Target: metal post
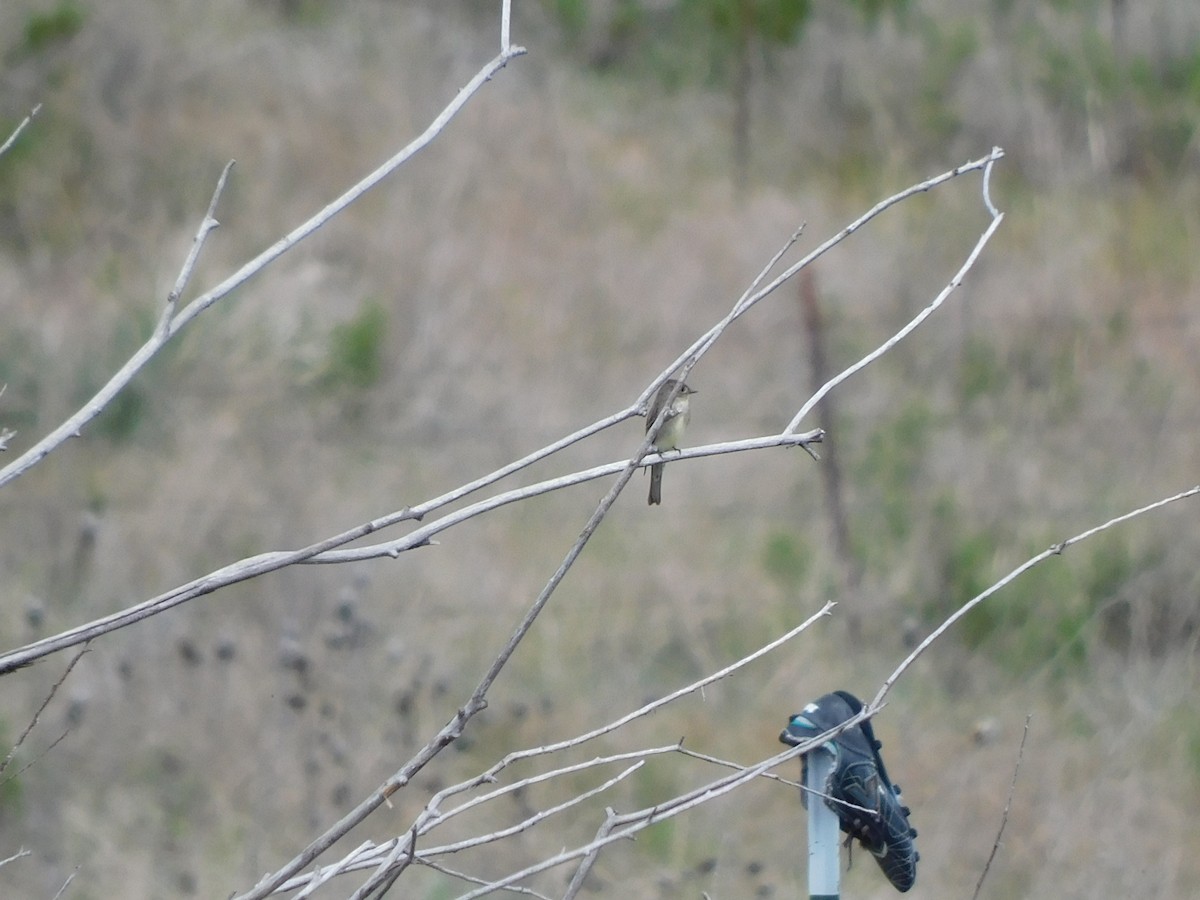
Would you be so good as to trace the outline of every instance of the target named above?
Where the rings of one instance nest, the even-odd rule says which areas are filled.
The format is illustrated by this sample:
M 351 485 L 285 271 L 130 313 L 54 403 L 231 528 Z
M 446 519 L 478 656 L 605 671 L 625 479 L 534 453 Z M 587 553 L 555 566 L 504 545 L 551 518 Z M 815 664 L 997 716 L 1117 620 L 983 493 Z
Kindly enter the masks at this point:
M 839 900 L 840 857 L 839 852 L 839 827 L 837 815 L 824 802 L 823 795 L 828 791 L 829 777 L 835 763 L 835 755 L 823 746 L 807 753 L 807 786 L 810 791 L 807 802 L 808 816 L 808 877 L 810 900 Z

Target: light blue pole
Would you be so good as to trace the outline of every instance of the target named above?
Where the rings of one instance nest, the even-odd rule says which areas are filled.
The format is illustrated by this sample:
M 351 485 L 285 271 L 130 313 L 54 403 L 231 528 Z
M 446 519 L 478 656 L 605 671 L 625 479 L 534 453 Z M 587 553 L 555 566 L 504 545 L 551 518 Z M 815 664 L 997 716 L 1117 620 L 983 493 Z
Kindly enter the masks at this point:
M 837 815 L 828 807 L 823 798 L 828 790 L 829 778 L 836 761 L 832 751 L 823 746 L 809 752 L 807 756 L 808 818 L 808 879 L 810 900 L 838 900 L 840 867 L 839 844 L 839 827 Z

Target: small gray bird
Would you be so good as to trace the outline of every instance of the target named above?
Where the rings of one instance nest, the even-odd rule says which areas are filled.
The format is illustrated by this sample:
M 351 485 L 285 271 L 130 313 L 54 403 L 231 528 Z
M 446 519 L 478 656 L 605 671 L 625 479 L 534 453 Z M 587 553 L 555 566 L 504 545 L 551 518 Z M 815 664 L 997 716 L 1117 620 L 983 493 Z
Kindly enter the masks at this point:
M 674 379 L 668 379 L 658 390 L 648 412 L 646 430 L 650 431 L 669 397 L 678 385 L 679 389 L 666 414 L 654 442 L 654 449 L 660 453 L 678 449 L 690 417 L 690 395 L 696 392 L 687 385 Z M 656 463 L 651 466 L 651 478 L 648 501 L 649 506 L 661 504 L 661 482 L 664 463 Z

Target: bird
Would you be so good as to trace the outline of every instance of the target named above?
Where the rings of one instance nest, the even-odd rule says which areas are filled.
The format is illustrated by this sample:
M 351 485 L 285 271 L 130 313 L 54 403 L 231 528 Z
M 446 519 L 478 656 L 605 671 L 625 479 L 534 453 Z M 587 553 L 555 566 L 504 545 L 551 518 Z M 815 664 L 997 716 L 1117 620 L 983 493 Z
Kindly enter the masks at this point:
M 675 379 L 668 379 L 658 390 L 648 410 L 646 428 L 648 434 L 671 395 L 675 394 L 664 417 L 660 428 L 654 439 L 654 449 L 660 454 L 670 450 L 677 450 L 690 418 L 690 395 L 697 392 L 684 383 Z M 651 466 L 651 478 L 648 500 L 649 505 L 661 504 L 661 482 L 664 463 L 656 463 Z

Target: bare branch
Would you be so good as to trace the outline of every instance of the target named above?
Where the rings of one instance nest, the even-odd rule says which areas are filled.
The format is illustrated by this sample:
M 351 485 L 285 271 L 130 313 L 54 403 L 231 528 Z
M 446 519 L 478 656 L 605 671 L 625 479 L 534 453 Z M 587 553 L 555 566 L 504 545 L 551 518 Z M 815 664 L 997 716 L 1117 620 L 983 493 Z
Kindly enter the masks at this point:
M 1053 556 L 1059 555 L 1067 548 L 1110 528 L 1161 508 L 1169 504 L 1200 494 L 1200 484 L 1187 490 L 1165 498 L 1114 518 L 1051 547 L 1022 564 L 988 588 L 961 606 L 919 644 L 885 681 L 869 707 L 873 715 L 877 710 L 883 699 L 897 680 L 912 664 L 923 653 L 956 622 L 981 603 L 1030 569 Z
M 467 882 L 481 885 L 486 884 L 487 880 L 474 876 L 470 876 L 450 868 L 436 861 L 423 859 L 418 861 L 423 865 L 436 871 Z M 507 891 L 534 897 L 540 900 L 551 900 L 547 896 L 536 891 L 522 886 L 510 886 Z
M 550 479 L 496 495 L 457 510 L 406 535 L 393 541 L 346 550 L 328 551 L 306 559 L 311 563 L 342 563 L 385 557 L 394 557 L 409 550 L 428 545 L 433 537 L 462 522 L 497 508 L 557 490 L 622 473 L 631 464 L 627 461 L 613 462 Z M 791 446 L 805 447 L 822 441 L 825 433 L 818 429 L 797 435 L 782 434 L 692 447 L 670 452 L 666 459 L 671 462 L 767 448 Z M 634 469 L 649 466 L 664 459 L 663 455 L 655 453 L 646 455 L 634 465 Z M 410 508 L 413 514 L 423 507 Z
M 215 213 L 218 202 L 226 184 L 229 173 L 235 163 L 231 159 L 222 171 L 205 215 L 193 240 L 192 246 L 177 277 L 176 281 L 168 296 L 163 313 L 155 331 L 164 341 L 169 333 L 179 299 L 187 285 L 208 235 L 214 229 L 219 226 Z
M 449 797 L 495 780 L 493 773 L 503 766 L 495 767 L 467 782 L 444 789 L 433 796 L 403 838 L 395 838 L 380 845 L 367 842 L 335 864 L 321 868 L 308 875 L 298 876 L 280 886 L 279 893 L 308 885 L 298 898 L 305 896 L 318 885 L 339 874 L 378 866 L 382 857 L 385 863 L 398 859 L 411 846 L 413 835 L 425 835 L 455 816 L 534 785 L 616 762 L 635 760 L 637 764 L 628 771 L 635 769 L 651 757 L 678 751 L 676 744 L 662 747 L 639 750 L 598 758 L 533 775 L 474 798 L 445 813 L 439 812 L 440 804 Z M 430 848 L 416 855 L 416 861 L 423 862 L 432 856 L 464 849 L 459 846 Z M 501 834 L 496 832 L 471 841 L 481 845 L 496 840 Z M 587 797 L 581 795 L 567 802 L 561 809 L 576 805 Z M 550 813 L 541 813 L 538 822 Z M 522 831 L 537 822 L 528 822 Z M 595 789 L 586 796 L 599 791 Z
M 602 735 L 607 734 L 676 700 L 723 678 L 788 641 L 830 613 L 835 604 L 831 601 L 795 628 L 728 666 L 605 725 L 566 740 L 509 754 L 485 772 L 466 782 L 445 789 L 430 799 L 417 823 L 425 834 L 438 823 L 433 818 L 443 799 L 479 785 L 495 781 L 497 774 L 517 761 L 573 748 Z M 463 709 L 398 772 L 369 797 L 302 852 L 301 856 L 312 854 L 310 861 L 346 834 L 398 790 L 408 784 L 412 776 L 445 746 L 457 737 L 466 722 Z M 402 847 L 403 840 L 395 839 L 377 848 L 360 848 L 337 863 L 310 876 L 297 876 L 298 868 L 279 879 L 279 873 L 267 877 L 252 891 L 238 898 L 260 897 L 306 885 L 314 877 L 324 878 L 370 865 L 368 859 L 378 850 L 390 852 Z M 497 789 L 488 800 L 519 787 L 598 765 L 631 758 L 642 758 L 676 749 L 672 747 L 638 751 L 567 766 L 550 773 L 532 776 L 510 787 Z M 444 815 L 443 821 L 483 801 L 473 801 Z M 285 869 L 295 867 L 294 859 Z
M 562 900 L 573 900 L 581 889 L 597 858 L 601 848 L 597 847 L 584 856 L 572 877 Z M 610 807 L 605 810 L 606 818 L 597 831 L 593 843 L 605 840 L 613 828 L 616 818 L 616 812 Z
M 998 147 L 994 147 L 991 158 L 985 166 L 982 181 L 982 193 L 985 206 L 990 214 L 995 218 L 1001 215 L 993 203 L 990 194 L 990 180 L 994 162 L 1003 157 L 1003 151 Z
M 0 675 L 6 674 L 33 661 L 131 625 L 189 601 L 224 588 L 303 562 L 340 563 L 379 558 L 394 558 L 407 551 L 431 545 L 433 537 L 469 519 L 501 507 L 537 495 L 649 465 L 661 457 L 653 453 L 631 468 L 628 461 L 614 462 L 506 492 L 465 507 L 393 541 L 344 551 L 335 549 L 400 522 L 424 517 L 426 511 L 449 502 L 446 497 L 460 495 L 460 490 L 417 507 L 404 508 L 298 550 L 270 552 L 243 559 L 135 605 L 1 654 Z M 806 446 L 821 440 L 824 434 L 819 430 L 797 435 L 781 435 L 715 444 L 670 453 L 670 461 L 780 446 Z
M 697 760 L 733 770 L 739 770 L 745 768 L 744 764 L 722 759 L 681 746 L 676 750 L 680 754 Z M 762 777 L 775 781 L 791 788 L 805 789 L 805 785 L 800 782 L 772 773 L 764 773 Z
M 366 853 L 376 850 L 376 845 L 371 841 L 366 841 L 337 863 L 318 870 L 311 875 L 295 879 L 279 887 L 279 893 L 289 892 L 301 886 L 305 886 L 296 896 L 296 900 L 303 900 L 311 895 L 321 886 L 338 875 L 369 864 L 360 862 Z
M 834 388 L 884 355 L 907 336 L 939 308 L 954 289 L 960 285 L 1003 220 L 1003 215 L 994 208 L 988 195 L 988 183 L 993 164 L 1003 156 L 1003 151 L 997 146 L 989 156 L 953 171 L 958 174 L 982 166 L 984 170 L 984 185 L 983 190 L 985 203 L 992 215 L 992 222 L 979 238 L 962 266 L 951 280 L 933 301 L 899 331 L 876 349 L 823 385 L 801 408 L 785 429 L 784 434 L 793 432 L 813 408 Z
M 78 873 L 78 867 L 67 878 L 56 894 L 54 896 L 53 900 L 59 900 L 63 896 L 67 889 Z
M 218 224 L 212 216 L 233 162 L 229 162 L 222 172 L 208 209 L 167 301 L 161 318 L 151 337 L 83 407 L 7 466 L 0 470 L 0 488 L 19 477 L 72 437 L 78 436 L 86 425 L 103 411 L 112 400 L 162 348 L 171 337 L 177 299 L 190 276 L 207 234 Z
M 280 870 L 266 877 L 241 899 L 264 897 L 286 886 L 310 890 L 335 874 L 374 865 L 378 869 L 355 896 L 385 891 L 404 868 L 426 856 L 480 846 L 532 827 L 551 814 L 576 805 L 608 785 L 602 786 L 501 831 L 418 852 L 415 839 L 461 811 L 510 791 L 504 787 L 443 814 L 436 806 L 448 793 L 432 799 L 406 836 L 379 847 L 364 845 L 335 865 L 305 878 L 296 875 L 404 786 L 440 751 L 457 739 L 469 721 L 485 706 L 488 691 L 636 470 L 662 458 L 649 452 L 654 430 L 648 431 L 635 452 L 627 459 L 492 496 L 419 527 L 400 539 L 346 550 L 345 545 L 402 521 L 415 520 L 562 448 L 642 412 L 647 397 L 675 370 L 682 380 L 732 323 L 803 267 L 894 203 L 966 172 L 985 166 L 985 175 L 1002 151 L 917 185 L 880 204 L 766 286 L 760 286 L 799 237 L 795 232 L 723 318 L 650 385 L 634 405 L 455 491 L 417 507 L 407 507 L 297 551 L 269 553 L 245 559 L 124 611 L 0 656 L 0 674 L 29 661 L 127 625 L 223 587 L 302 562 L 332 563 L 394 556 L 430 543 L 434 536 L 456 524 L 509 503 L 597 478 L 617 476 L 560 564 L 482 676 L 470 698 L 424 747 L 377 789 Z M 213 211 L 229 168 L 225 170 L 156 331 L 157 347 L 152 339 L 105 388 L 115 394 L 154 352 L 194 318 L 324 223 L 432 139 L 471 94 L 521 48 L 509 48 L 477 75 L 423 136 L 366 179 L 217 286 L 180 310 L 175 309 L 205 238 L 216 224 Z M 724 793 L 774 765 L 774 761 L 727 775 L 700 790 L 613 820 L 613 829 L 569 857 L 543 862 L 547 867 L 593 855 L 602 846 Z M 620 727 L 685 694 L 698 690 L 790 639 L 833 608 L 829 602 L 808 621 L 753 654 L 689 686 L 598 729 L 556 744 L 508 755 L 495 772 L 514 761 L 575 746 Z M 692 448 L 671 454 L 671 461 L 776 446 L 808 446 L 822 439 L 820 430 L 795 435 L 796 419 L 779 435 Z M 838 377 L 843 380 L 889 350 L 935 310 L 969 268 L 1003 217 L 997 216 L 949 287 L 909 326 L 867 358 Z M 509 880 L 482 885 L 468 897 L 490 892 L 524 877 L 520 872 Z M 847 728 L 877 711 L 876 707 L 840 727 Z M 801 751 L 793 748 L 779 759 L 792 758 Z M 8 468 L 0 472 L 0 486 L 4 485 Z M 529 784 L 553 774 L 525 779 Z M 610 784 L 634 771 L 630 767 Z M 102 391 L 97 398 L 112 399 Z
M 0 156 L 4 155 L 15 143 L 18 137 L 23 131 L 37 115 L 41 109 L 41 103 L 35 105 L 29 114 L 21 121 L 10 135 L 0 147 Z
M 1001 820 L 994 843 L 976 886 L 972 900 L 978 900 L 984 881 L 997 854 L 1008 819 L 1017 780 L 1022 762 L 1024 749 L 1029 731 L 1029 725 L 1033 714 L 1028 714 L 1025 719 L 1024 728 L 1011 781 L 1009 787 Z
M 125 610 L 0 655 L 0 676 L 30 661 L 124 627 L 205 594 L 303 561 L 346 562 L 396 555 L 407 550 L 428 545 L 433 536 L 470 517 L 540 493 L 620 473 L 556 573 L 551 578 L 508 647 L 496 660 L 494 672 L 484 678 L 484 693 L 565 574 L 630 478 L 635 468 L 652 464 L 660 457 L 647 454 L 654 436 L 649 432 L 628 462 L 609 464 L 495 496 L 455 512 L 400 539 L 378 545 L 334 552 L 338 547 L 405 520 L 420 520 L 424 515 L 538 461 L 559 450 L 639 413 L 649 396 L 679 366 L 672 364 L 651 383 L 635 404 L 473 482 L 416 507 L 407 507 L 298 551 L 266 553 L 240 561 Z M 755 294 L 753 290 L 796 241 L 801 231 L 795 232 L 726 315 L 684 354 L 681 380 L 734 320 L 800 269 L 892 205 L 969 171 L 989 167 L 1004 154 L 998 147 L 991 154 L 909 188 L 880 203 Z M 828 390 L 891 349 L 936 309 L 973 263 L 1001 220 L 996 217 L 962 269 L 937 299 L 891 340 L 832 380 L 815 394 L 780 435 L 672 452 L 672 460 L 790 444 L 806 447 L 822 438 L 820 430 L 794 435 L 798 423 Z M 170 334 L 176 332 L 205 298 L 199 298 L 171 321 Z
M 700 690 L 710 684 L 722 679 L 794 638 L 820 619 L 829 615 L 836 603 L 828 600 L 822 608 L 799 625 L 750 654 L 719 670 L 617 719 L 570 739 L 531 749 L 510 753 L 489 772 L 496 772 L 515 761 L 567 749 L 612 732 L 667 705 L 682 697 Z
M 246 282 L 365 194 L 434 139 L 482 86 L 511 59 L 526 53 L 524 48 L 512 46 L 482 68 L 420 136 L 305 222 L 249 261 L 219 284 L 194 300 L 176 315 L 169 315 L 169 324 L 154 334 L 84 406 L 48 435 L 7 466 L 0 470 L 0 488 L 19 477 L 72 437 L 80 433 L 164 346 L 197 316 Z
M 554 814 L 570 808 L 607 790 L 626 778 L 644 765 L 644 760 L 640 760 L 601 784 L 574 796 L 564 802 L 540 811 L 520 822 L 506 828 L 481 836 L 467 839 L 422 851 L 422 857 L 446 854 L 484 844 L 525 831 Z
M 914 195 L 928 191 L 969 172 L 981 170 L 988 171 L 991 165 L 1004 157 L 1004 151 L 996 146 L 988 155 L 967 163 L 901 191 L 880 202 L 790 267 L 765 286 L 740 299 L 729 316 L 717 324 L 678 357 L 666 371 L 668 373 L 676 370 L 687 360 L 711 344 L 730 322 L 738 318 L 793 277 L 800 271 L 846 239 L 883 212 Z M 668 376 L 664 375 L 643 394 L 643 403 Z M 798 231 L 784 248 L 784 253 L 799 236 Z M 782 251 L 775 259 L 783 257 Z
M 511 35 L 511 0 L 503 0 L 501 11 L 501 27 L 500 31 L 501 39 L 501 51 L 502 55 L 511 53 L 510 33 Z
M 419 833 L 424 834 L 454 817 L 495 799 L 562 776 L 578 773 L 592 768 L 635 759 L 640 766 L 647 758 L 677 751 L 677 745 L 668 745 L 592 759 L 528 777 L 474 798 L 443 814 L 437 812 L 438 806 L 444 799 L 484 783 L 494 782 L 496 774 L 509 765 L 513 754 L 472 781 L 439 791 L 427 804 L 425 811 L 416 823 Z M 567 744 L 572 748 L 582 741 L 574 741 Z M 435 853 L 433 849 L 426 853 Z
M 35 660 L 130 625 L 191 599 L 211 593 L 222 588 L 302 561 L 324 551 L 371 533 L 374 524 L 368 524 L 296 551 L 268 553 L 237 562 L 136 605 L 0 655 L 0 675 L 7 674 Z
M 42 714 L 49 705 L 63 684 L 83 655 L 88 651 L 86 646 L 71 659 L 60 678 L 52 686 L 47 695 L 34 714 L 30 721 L 4 759 L 0 764 L 0 775 L 6 770 L 13 760 L 16 754 L 26 739 L 38 723 Z M 57 744 L 61 737 L 53 743 Z
M 768 759 L 682 794 L 665 802 L 630 813 L 609 817 L 613 827 L 602 829 L 590 843 L 560 853 L 461 896 L 457 900 L 468 900 L 506 888 L 534 875 L 577 859 L 581 860 L 598 850 L 616 841 L 626 839 L 650 826 L 666 820 L 722 796 L 759 777 L 768 770 L 799 756 L 828 739 L 828 735 L 822 735 L 813 740 L 789 749 Z M 839 731 L 849 726 L 844 722 Z
M 26 857 L 31 855 L 31 851 L 27 850 L 22 847 L 18 852 L 7 858 L 0 860 L 0 868 L 12 862 L 21 858 Z
M 512 46 L 481 68 L 434 120 L 423 133 L 323 209 L 247 263 L 219 284 L 189 304 L 172 325 L 171 334 L 175 334 L 206 309 L 257 274 L 270 263 L 312 234 L 372 189 L 436 138 L 482 86 L 513 58 L 523 55 L 527 52 L 523 47 Z

